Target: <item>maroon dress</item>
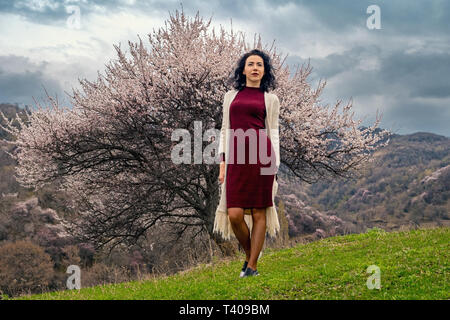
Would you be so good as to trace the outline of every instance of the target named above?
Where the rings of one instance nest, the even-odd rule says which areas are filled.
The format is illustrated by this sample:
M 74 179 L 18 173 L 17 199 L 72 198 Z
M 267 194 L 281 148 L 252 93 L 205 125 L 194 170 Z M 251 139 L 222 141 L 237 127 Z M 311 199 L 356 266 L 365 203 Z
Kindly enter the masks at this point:
M 227 208 L 234 207 L 245 208 L 263 208 L 273 206 L 272 197 L 272 188 L 275 175 L 261 175 L 261 167 L 270 167 L 271 162 L 275 163 L 275 153 L 269 137 L 262 130 L 260 133 L 259 129 L 265 129 L 265 123 L 266 111 L 264 97 L 264 93 L 258 88 L 245 86 L 241 91 L 239 91 L 230 106 L 229 112 L 230 118 L 230 129 L 243 129 L 244 133 L 247 129 L 253 128 L 256 136 L 256 147 L 254 146 L 256 153 L 256 163 L 251 163 L 250 150 L 250 137 L 245 135 L 245 163 L 238 162 L 238 156 L 237 152 L 239 140 L 236 135 L 230 135 L 230 139 L 234 138 L 234 152 L 229 151 L 228 158 L 226 178 L 226 198 Z M 266 164 L 261 164 L 260 157 L 259 135 L 263 135 L 262 139 L 266 144 L 266 156 L 272 159 Z M 233 163 L 231 163 L 231 157 L 233 157 Z

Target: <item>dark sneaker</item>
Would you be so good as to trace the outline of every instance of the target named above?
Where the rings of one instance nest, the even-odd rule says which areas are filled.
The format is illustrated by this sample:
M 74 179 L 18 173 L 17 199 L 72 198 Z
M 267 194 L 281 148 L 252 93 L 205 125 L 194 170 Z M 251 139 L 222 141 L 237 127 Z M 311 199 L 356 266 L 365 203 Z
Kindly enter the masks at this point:
M 247 269 L 248 261 L 245 261 L 242 268 L 240 273 L 240 277 L 243 277 L 246 270 Z
M 244 273 L 243 277 L 254 276 L 259 276 L 259 274 L 257 270 L 253 270 L 252 268 L 248 267 L 247 267 L 246 271 Z

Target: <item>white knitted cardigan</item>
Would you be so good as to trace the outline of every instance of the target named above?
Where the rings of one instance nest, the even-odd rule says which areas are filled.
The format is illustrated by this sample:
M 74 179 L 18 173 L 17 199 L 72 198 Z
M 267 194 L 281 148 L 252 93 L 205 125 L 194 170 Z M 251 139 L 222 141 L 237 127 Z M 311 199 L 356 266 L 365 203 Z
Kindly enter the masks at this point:
M 221 194 L 219 204 L 216 210 L 215 216 L 214 227 L 213 231 L 221 234 L 224 239 L 229 240 L 232 235 L 235 238 L 227 212 L 226 201 L 226 178 L 229 138 L 230 123 L 229 118 L 229 107 L 239 91 L 233 89 L 225 93 L 223 105 L 223 117 L 219 143 L 219 154 L 225 153 L 225 176 L 224 181 L 221 185 Z M 279 140 L 279 128 L 278 130 L 280 104 L 277 96 L 272 93 L 264 92 L 264 97 L 266 112 L 265 124 L 272 145 L 275 151 L 276 161 L 276 171 L 277 173 L 280 163 Z M 278 189 L 278 184 L 275 178 L 272 189 L 272 196 L 273 206 L 266 208 L 266 231 L 270 236 L 275 237 L 276 233 L 280 231 L 280 226 L 274 199 Z M 252 216 L 245 214 L 244 219 L 248 226 L 251 233 L 253 223 Z

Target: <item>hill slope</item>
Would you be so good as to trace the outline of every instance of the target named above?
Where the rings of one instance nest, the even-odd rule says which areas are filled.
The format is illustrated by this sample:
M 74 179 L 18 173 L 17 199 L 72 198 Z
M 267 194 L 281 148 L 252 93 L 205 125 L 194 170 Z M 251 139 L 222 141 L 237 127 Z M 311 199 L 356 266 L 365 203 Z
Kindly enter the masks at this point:
M 87 288 L 76 290 L 20 297 L 26 299 L 205 299 L 211 300 L 216 299 L 450 299 L 450 294 L 447 281 L 449 275 L 450 229 L 445 227 L 429 229 L 420 229 L 388 233 L 378 229 L 373 229 L 366 233 L 333 237 L 276 251 L 267 249 L 259 260 L 258 269 L 261 275 L 253 278 L 238 278 L 243 258 L 219 261 L 213 265 L 202 265 L 197 268 L 171 276 L 156 279 Z M 365 272 L 370 265 L 377 265 L 380 269 L 381 289 L 367 289 L 367 279 L 371 274 Z M 81 284 L 83 285 L 83 271 L 81 271 Z

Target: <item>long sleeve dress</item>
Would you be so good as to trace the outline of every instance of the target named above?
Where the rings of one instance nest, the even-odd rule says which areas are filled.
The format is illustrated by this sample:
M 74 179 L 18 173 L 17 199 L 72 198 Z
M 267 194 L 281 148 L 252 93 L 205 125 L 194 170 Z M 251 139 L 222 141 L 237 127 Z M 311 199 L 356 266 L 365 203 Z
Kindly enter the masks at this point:
M 227 208 L 236 207 L 245 208 L 264 208 L 273 206 L 272 197 L 272 189 L 275 175 L 261 175 L 261 167 L 270 167 L 271 162 L 275 163 L 275 152 L 268 136 L 264 131 L 259 131 L 259 129 L 266 129 L 265 124 L 266 110 L 264 98 L 264 93 L 258 88 L 245 86 L 241 91 L 239 91 L 230 106 L 230 129 L 236 130 L 241 128 L 244 133 L 249 129 L 254 129 L 256 139 L 252 140 L 248 135 L 245 135 L 245 149 L 242 145 L 240 150 L 245 150 L 245 162 L 239 161 L 238 152 L 239 147 L 238 142 L 243 140 L 237 137 L 239 131 L 235 131 L 233 136 L 234 142 L 233 150 L 230 150 L 228 155 L 222 155 L 222 157 L 227 156 L 228 160 L 226 177 L 227 181 L 226 188 L 226 204 Z M 267 145 L 262 150 L 271 161 L 266 164 L 261 163 L 260 144 L 260 134 L 262 141 Z M 256 152 L 256 161 L 251 162 L 250 151 Z

